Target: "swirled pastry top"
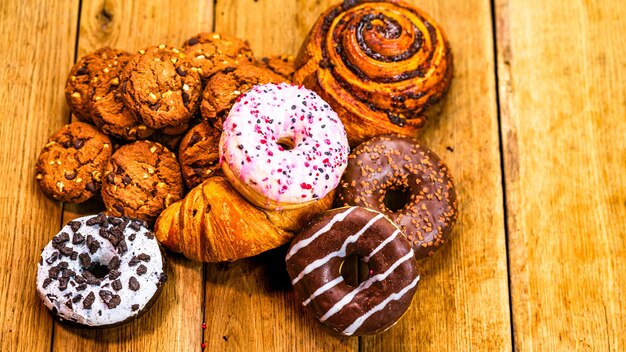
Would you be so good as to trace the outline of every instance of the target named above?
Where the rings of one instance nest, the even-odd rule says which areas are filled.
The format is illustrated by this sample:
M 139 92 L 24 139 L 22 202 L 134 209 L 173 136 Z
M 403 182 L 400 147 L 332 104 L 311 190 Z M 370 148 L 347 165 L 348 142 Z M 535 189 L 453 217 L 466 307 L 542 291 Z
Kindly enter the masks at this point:
M 392 132 L 413 136 L 424 123 L 426 110 L 441 100 L 448 90 L 452 77 L 452 55 L 444 32 L 426 13 L 404 2 L 392 0 L 388 1 L 347 1 L 331 8 L 319 18 L 298 54 L 293 82 L 302 84 L 317 92 L 334 108 L 346 126 L 351 142 L 355 145 L 373 136 Z

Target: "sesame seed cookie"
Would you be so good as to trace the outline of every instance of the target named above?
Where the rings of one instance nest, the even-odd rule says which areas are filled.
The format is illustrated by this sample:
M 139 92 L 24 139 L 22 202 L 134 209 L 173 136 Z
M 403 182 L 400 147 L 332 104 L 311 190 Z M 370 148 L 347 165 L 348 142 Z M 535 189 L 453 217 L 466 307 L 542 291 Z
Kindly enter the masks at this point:
M 46 195 L 56 200 L 73 203 L 80 203 L 86 201 L 99 191 L 101 184 L 101 179 L 105 164 L 111 156 L 111 142 L 108 137 L 89 124 L 81 122 L 74 122 L 63 127 L 52 135 L 40 153 L 36 165 L 36 179 L 39 185 Z

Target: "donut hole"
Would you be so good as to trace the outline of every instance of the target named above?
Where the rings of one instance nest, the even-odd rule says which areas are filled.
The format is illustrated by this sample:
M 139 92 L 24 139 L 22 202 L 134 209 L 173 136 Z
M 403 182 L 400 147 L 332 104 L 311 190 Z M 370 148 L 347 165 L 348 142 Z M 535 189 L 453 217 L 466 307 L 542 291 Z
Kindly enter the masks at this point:
M 108 266 L 109 265 L 104 265 L 98 262 L 93 262 L 86 268 L 83 270 L 88 271 L 96 277 L 96 278 L 101 279 L 108 275 L 110 270 Z
M 367 263 L 357 254 L 353 253 L 345 258 L 343 262 L 340 267 L 340 273 L 344 279 L 344 281 L 348 286 L 353 287 L 357 287 L 362 282 L 366 280 L 369 276 L 369 267 Z
M 282 137 L 281 139 L 280 137 L 276 143 L 284 150 L 291 150 L 294 148 L 295 144 L 295 143 L 292 137 Z
M 387 190 L 385 194 L 384 200 L 384 204 L 387 209 L 392 212 L 396 212 L 405 208 L 405 206 L 409 203 L 410 197 L 409 189 L 406 187 L 399 187 L 397 188 L 392 188 Z

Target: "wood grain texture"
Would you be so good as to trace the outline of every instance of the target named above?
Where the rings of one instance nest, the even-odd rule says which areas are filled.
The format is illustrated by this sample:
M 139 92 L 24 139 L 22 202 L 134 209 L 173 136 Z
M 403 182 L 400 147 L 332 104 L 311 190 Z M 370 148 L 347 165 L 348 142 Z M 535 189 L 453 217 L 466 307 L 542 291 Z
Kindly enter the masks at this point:
M 517 349 L 521 351 L 546 350 L 620 351 L 626 348 L 626 180 L 624 173 L 626 165 L 626 61 L 623 54 L 626 47 L 626 21 L 626 8 L 623 1 L 580 1 L 496 0 L 500 92 L 502 103 L 502 134 L 505 161 L 514 335 Z
M 100 330 L 88 330 L 56 323 L 52 350 L 126 351 L 149 350 L 186 351 L 199 349 L 202 339 L 203 265 L 177 256 L 168 256 L 168 281 L 156 304 L 141 318 L 128 325 L 112 329 Z M 213 15 L 212 3 L 200 1 L 179 3 L 175 1 L 123 1 L 83 0 L 82 4 L 78 42 L 78 52 L 80 56 L 104 46 L 109 46 L 127 50 L 133 52 L 143 47 L 163 43 L 179 46 L 183 41 L 199 32 L 211 30 Z M 85 205 L 66 205 L 63 217 L 65 221 L 88 214 L 92 214 L 101 210 L 101 203 L 89 202 Z
M 284 247 L 256 257 L 225 265 L 208 265 L 206 272 L 206 310 L 205 317 L 207 325 L 205 336 L 208 351 L 358 351 L 358 340 L 339 337 L 326 330 L 313 318 L 306 314 L 294 296 L 284 264 Z M 275 54 L 296 54 L 300 44 L 321 12 L 333 3 L 329 1 L 231 0 L 218 0 L 216 4 L 216 31 L 239 36 L 248 40 L 257 57 Z
M 459 217 L 450 242 L 441 252 L 421 263 L 422 276 L 412 307 L 398 324 L 383 334 L 362 338 L 362 351 L 467 351 L 471 350 L 504 351 L 512 349 L 507 275 L 506 242 L 503 220 L 504 216 L 499 147 L 494 58 L 490 6 L 487 1 L 408 1 L 427 12 L 443 27 L 449 38 L 454 57 L 455 75 L 444 109 L 439 119 L 429 121 L 419 139 L 438 154 L 449 166 L 455 181 L 459 203 Z
M 61 204 L 45 197 L 35 182 L 34 165 L 40 149 L 52 133 L 66 123 L 69 113 L 65 104 L 63 92 L 66 76 L 64 71 L 73 61 L 79 3 L 75 1 L 30 1 L 26 3 L 14 1 L 1 1 L 0 9 L 0 50 L 2 54 L 0 61 L 0 164 L 3 175 L 0 179 L 0 232 L 3 236 L 0 245 L 0 351 L 40 351 L 50 349 L 52 319 L 47 309 L 40 302 L 35 290 L 36 264 L 40 258 L 41 250 L 59 228 L 61 217 Z

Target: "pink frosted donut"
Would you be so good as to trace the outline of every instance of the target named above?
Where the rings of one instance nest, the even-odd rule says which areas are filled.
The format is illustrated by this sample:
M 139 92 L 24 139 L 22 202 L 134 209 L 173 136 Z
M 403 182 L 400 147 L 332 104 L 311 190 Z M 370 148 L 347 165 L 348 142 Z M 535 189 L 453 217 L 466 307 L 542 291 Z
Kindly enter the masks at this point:
M 344 127 L 337 115 L 322 98 L 312 91 L 302 87 L 283 83 L 256 86 L 237 100 L 223 124 L 223 131 L 219 145 L 221 166 L 225 174 L 236 189 L 253 204 L 268 209 L 291 209 L 301 207 L 322 198 L 336 188 L 347 165 L 349 147 Z

